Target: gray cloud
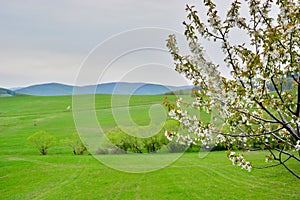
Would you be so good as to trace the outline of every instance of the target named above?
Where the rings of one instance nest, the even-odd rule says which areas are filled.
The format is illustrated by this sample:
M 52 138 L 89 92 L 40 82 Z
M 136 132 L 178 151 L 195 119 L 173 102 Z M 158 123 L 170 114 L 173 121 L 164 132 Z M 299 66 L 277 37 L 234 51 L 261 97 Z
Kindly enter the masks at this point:
M 152 0 L 148 1 L 134 0 L 118 0 L 102 1 L 90 0 L 86 1 L 76 0 L 46 1 L 33 0 L 19 1 L 15 0 L 7 1 L 0 1 L 0 24 L 1 28 L 0 35 L 0 76 L 0 86 L 5 87 L 11 87 L 28 85 L 37 83 L 52 82 L 59 82 L 73 85 L 81 63 L 84 57 L 89 53 L 91 49 L 111 36 L 120 32 L 139 27 L 156 27 L 169 28 L 183 33 L 183 27 L 181 23 L 185 18 L 186 14 L 184 10 L 186 3 L 200 5 L 198 1 Z M 146 52 L 145 54 L 136 54 L 129 58 L 115 64 L 110 73 L 106 75 L 105 82 L 114 81 L 119 80 L 130 67 L 134 67 L 137 63 L 144 64 L 150 63 Z M 153 72 L 146 69 L 144 73 L 141 71 L 134 76 L 129 76 L 128 81 L 136 81 L 151 80 L 165 84 L 171 84 L 174 78 L 173 85 L 179 85 L 184 83 L 174 76 L 170 77 L 166 69 L 161 72 L 158 76 L 157 68 L 153 67 Z M 104 54 L 98 56 L 103 58 L 113 56 L 120 45 L 127 46 L 126 42 L 135 43 L 134 38 L 109 47 Z M 173 67 L 171 57 L 165 53 L 160 56 L 156 55 L 155 62 L 160 58 L 163 64 Z M 166 33 L 165 37 L 150 35 L 144 35 L 143 37 L 153 38 L 154 43 L 161 42 L 161 46 L 165 46 Z M 216 47 L 208 45 L 208 54 L 216 55 Z M 218 63 L 222 63 L 222 56 L 213 57 Z M 201 16 L 205 16 L 202 7 L 199 7 Z M 91 84 L 87 76 L 86 82 L 82 81 L 82 84 Z M 100 68 L 105 66 L 100 66 L 94 63 L 94 66 Z M 220 5 L 226 7 L 226 4 L 222 3 Z M 220 51 L 217 55 L 221 55 Z

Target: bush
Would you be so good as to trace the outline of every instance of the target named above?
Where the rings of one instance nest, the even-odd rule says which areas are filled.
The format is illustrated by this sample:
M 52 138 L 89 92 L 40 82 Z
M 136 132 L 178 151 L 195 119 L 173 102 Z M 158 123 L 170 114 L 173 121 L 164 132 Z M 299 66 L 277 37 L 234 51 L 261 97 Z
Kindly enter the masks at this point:
M 61 141 L 62 144 L 67 146 L 71 147 L 74 155 L 82 155 L 86 150 L 87 152 L 87 148 L 86 147 L 78 137 L 74 136 L 73 139 L 67 138 Z
M 54 136 L 50 135 L 43 131 L 39 131 L 28 137 L 27 139 L 34 147 L 38 149 L 42 156 L 47 154 L 48 147 L 49 148 L 55 145 L 56 143 L 56 138 Z
M 124 132 L 118 127 L 109 130 L 105 132 L 107 139 L 114 145 L 111 148 L 111 144 L 101 144 L 101 148 L 98 149 L 97 154 L 105 154 L 109 153 L 116 154 L 131 152 L 136 153 L 143 153 L 147 152 L 150 153 L 154 153 L 158 151 L 167 144 L 166 149 L 171 152 L 182 152 L 186 150 L 186 146 L 177 144 L 175 142 L 171 142 L 166 138 L 165 134 L 165 130 L 178 131 L 179 125 L 178 121 L 172 120 L 167 120 L 162 130 L 156 134 L 151 133 L 145 126 L 145 128 L 139 127 L 138 129 L 134 127 L 132 128 L 126 128 L 126 130 L 131 130 L 130 136 Z M 138 137 L 141 135 L 153 135 L 152 137 L 144 138 Z

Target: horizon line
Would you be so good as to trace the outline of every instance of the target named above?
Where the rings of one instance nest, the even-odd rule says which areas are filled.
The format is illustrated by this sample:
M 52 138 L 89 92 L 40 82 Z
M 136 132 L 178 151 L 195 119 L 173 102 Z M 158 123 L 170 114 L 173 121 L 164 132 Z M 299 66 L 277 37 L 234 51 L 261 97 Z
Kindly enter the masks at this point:
M 58 84 L 73 87 L 82 87 L 98 85 L 105 84 L 121 83 L 138 84 L 151 84 L 155 85 L 170 86 L 176 87 L 189 86 L 194 86 L 193 84 L 179 85 L 167 84 L 152 82 L 148 82 L 132 81 L 134 82 L 128 81 L 119 81 L 121 82 L 115 81 L 111 81 L 113 82 L 105 82 L 92 84 L 78 85 L 72 85 L 67 83 L 57 82 L 50 82 L 38 83 L 34 83 L 29 85 L 23 86 L 5 87 L 0 86 L 0 88 L 9 89 L 20 88 L 24 88 L 41 85 L 54 84 Z

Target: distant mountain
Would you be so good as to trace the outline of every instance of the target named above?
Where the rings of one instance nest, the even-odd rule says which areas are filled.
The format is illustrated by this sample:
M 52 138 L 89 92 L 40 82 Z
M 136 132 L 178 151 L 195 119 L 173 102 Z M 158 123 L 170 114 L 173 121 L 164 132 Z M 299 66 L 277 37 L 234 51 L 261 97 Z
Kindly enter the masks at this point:
M 14 96 L 17 94 L 15 92 L 4 88 L 0 88 L 0 97 L 7 96 Z
M 166 86 L 157 84 L 143 83 L 134 83 L 118 82 L 120 83 L 115 83 L 99 84 L 97 87 L 96 93 L 99 94 L 124 94 L 145 95 L 155 95 L 162 94 L 175 90 L 179 90 L 185 88 L 191 88 L 191 86 L 183 86 L 179 87 L 173 86 Z
M 38 96 L 54 96 L 71 95 L 73 90 L 73 86 L 66 85 L 57 83 L 49 83 L 45 84 L 33 85 L 31 86 L 15 90 L 15 92 L 22 94 Z
M 44 84 L 34 85 L 16 90 L 15 92 L 22 94 L 38 96 L 53 96 L 72 95 L 74 90 L 75 94 L 123 94 L 146 95 L 153 95 L 164 94 L 176 90 L 182 90 L 191 89 L 193 86 L 166 86 L 157 84 L 143 83 L 136 83 L 118 82 L 113 83 L 107 83 L 95 85 L 81 86 L 73 86 L 56 83 L 50 83 Z
M 9 88 L 9 90 L 14 91 L 22 89 L 24 87 L 12 87 L 14 88 Z

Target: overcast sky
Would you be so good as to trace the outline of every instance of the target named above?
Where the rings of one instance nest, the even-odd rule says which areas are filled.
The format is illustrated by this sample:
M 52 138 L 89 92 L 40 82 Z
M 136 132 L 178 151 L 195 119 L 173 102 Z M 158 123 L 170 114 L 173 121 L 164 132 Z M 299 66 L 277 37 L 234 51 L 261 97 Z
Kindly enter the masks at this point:
M 79 0 L 53 0 L 49 1 L 31 0 L 0 0 L 0 87 L 8 88 L 22 86 L 26 86 L 40 83 L 57 82 L 72 85 L 76 84 L 83 85 L 114 81 L 149 82 L 171 85 L 185 85 L 190 83 L 175 73 L 171 57 L 166 51 L 165 44 L 168 34 L 177 31 L 181 34 L 184 30 L 182 23 L 185 19 L 185 3 L 200 5 L 199 1 L 177 0 L 89 0 L 85 1 Z M 209 57 L 219 62 L 223 59 L 217 49 L 209 46 L 208 51 Z M 220 7 L 227 7 L 223 2 Z

